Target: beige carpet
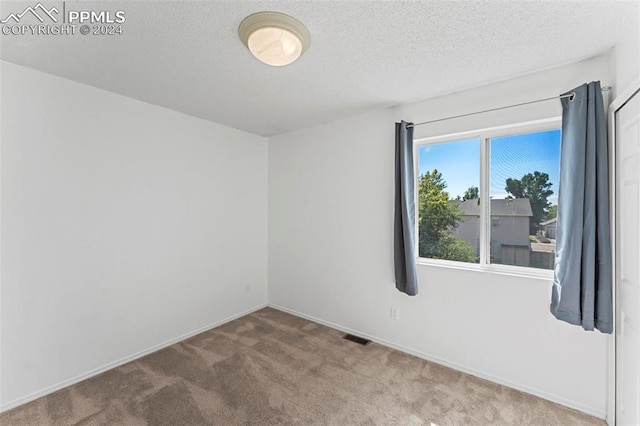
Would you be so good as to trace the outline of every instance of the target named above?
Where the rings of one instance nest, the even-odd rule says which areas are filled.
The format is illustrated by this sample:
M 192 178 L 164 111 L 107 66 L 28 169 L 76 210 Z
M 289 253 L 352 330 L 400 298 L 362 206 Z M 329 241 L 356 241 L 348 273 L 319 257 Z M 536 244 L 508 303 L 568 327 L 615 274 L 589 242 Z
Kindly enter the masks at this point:
M 334 425 L 472 425 L 604 425 L 603 421 L 533 396 L 434 364 L 374 343 L 364 346 L 342 339 L 343 333 L 273 309 L 266 308 L 259 311 L 5 413 L 0 416 L 1 425 L 143 425 L 327 424 Z

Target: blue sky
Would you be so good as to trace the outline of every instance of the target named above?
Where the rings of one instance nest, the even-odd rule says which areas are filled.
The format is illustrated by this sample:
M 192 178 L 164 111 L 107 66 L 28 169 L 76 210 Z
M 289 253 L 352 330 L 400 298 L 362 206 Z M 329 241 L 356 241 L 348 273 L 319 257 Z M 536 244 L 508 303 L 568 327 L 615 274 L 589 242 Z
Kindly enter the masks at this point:
M 557 204 L 560 149 L 560 130 L 545 131 L 511 136 L 492 138 L 490 147 L 491 151 L 491 173 L 490 177 L 491 183 L 490 195 L 494 198 L 502 198 L 506 197 L 505 184 L 506 178 L 513 178 L 520 179 L 523 175 L 537 171 L 548 173 L 554 194 L 548 200 L 553 204 Z M 447 183 L 447 190 L 451 198 L 462 196 L 467 188 L 473 185 L 479 187 L 480 175 L 480 139 L 468 139 L 452 142 L 424 145 L 419 148 L 419 175 L 437 168 L 442 174 L 444 179 Z

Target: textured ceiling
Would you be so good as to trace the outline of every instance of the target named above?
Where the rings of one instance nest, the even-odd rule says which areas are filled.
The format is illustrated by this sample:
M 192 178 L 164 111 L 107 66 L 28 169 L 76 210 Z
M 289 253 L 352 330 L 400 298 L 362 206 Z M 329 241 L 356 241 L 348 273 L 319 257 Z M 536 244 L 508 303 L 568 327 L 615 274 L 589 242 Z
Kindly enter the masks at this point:
M 14 36 L 0 35 L 1 58 L 5 60 L 253 133 L 268 136 L 333 120 L 363 111 L 426 98 L 601 54 L 612 48 L 622 36 L 638 25 L 639 3 L 635 1 L 326 1 L 258 1 L 219 0 L 204 2 L 124 2 L 118 1 L 66 2 L 66 8 L 93 10 L 125 10 L 126 18 L 121 36 Z M 251 56 L 237 37 L 238 25 L 246 15 L 263 10 L 281 11 L 298 18 L 309 28 L 312 37 L 310 49 L 294 64 L 278 68 L 266 66 Z M 1 1 L 0 6 L 1 19 L 33 3 Z M 59 5 L 63 2 L 41 0 L 45 6 Z

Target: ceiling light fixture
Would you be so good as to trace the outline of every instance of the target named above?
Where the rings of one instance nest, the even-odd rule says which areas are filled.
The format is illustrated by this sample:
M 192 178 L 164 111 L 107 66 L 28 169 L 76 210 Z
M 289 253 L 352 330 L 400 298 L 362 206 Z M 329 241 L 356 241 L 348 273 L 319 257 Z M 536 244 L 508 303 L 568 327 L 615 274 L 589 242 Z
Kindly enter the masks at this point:
M 285 14 L 277 12 L 259 12 L 246 17 L 241 23 L 238 30 L 239 36 L 243 43 L 255 57 L 264 63 L 274 66 L 283 66 L 294 62 L 310 45 L 310 34 L 306 27 L 298 20 Z

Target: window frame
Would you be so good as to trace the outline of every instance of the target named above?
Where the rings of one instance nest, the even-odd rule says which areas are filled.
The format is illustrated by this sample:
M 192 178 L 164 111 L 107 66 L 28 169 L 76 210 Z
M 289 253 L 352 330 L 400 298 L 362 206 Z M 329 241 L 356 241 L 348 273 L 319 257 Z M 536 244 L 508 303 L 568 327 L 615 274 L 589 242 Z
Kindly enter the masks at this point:
M 414 139 L 413 143 L 414 169 L 415 219 L 415 246 L 417 264 L 424 265 L 485 272 L 549 280 L 553 278 L 553 270 L 511 265 L 506 265 L 489 263 L 491 222 L 490 203 L 481 203 L 480 218 L 480 256 L 479 263 L 471 263 L 439 259 L 424 258 L 419 256 L 419 205 L 418 201 L 419 159 L 419 148 L 426 145 L 459 141 L 469 139 L 479 139 L 479 157 L 480 164 L 479 189 L 480 199 L 489 200 L 490 184 L 490 145 L 489 140 L 492 138 L 561 129 L 562 117 L 556 116 L 549 118 L 460 132 Z

